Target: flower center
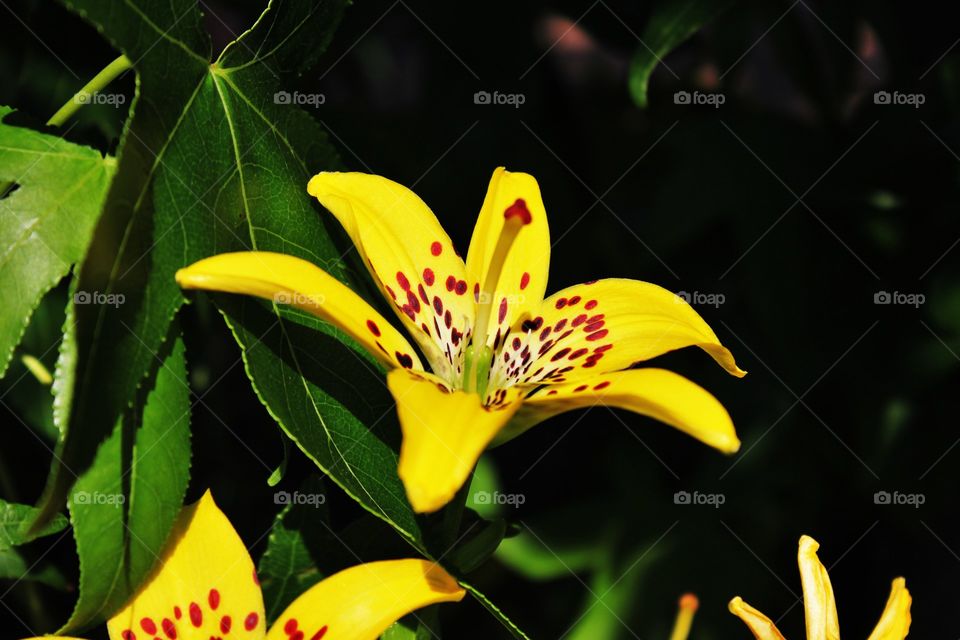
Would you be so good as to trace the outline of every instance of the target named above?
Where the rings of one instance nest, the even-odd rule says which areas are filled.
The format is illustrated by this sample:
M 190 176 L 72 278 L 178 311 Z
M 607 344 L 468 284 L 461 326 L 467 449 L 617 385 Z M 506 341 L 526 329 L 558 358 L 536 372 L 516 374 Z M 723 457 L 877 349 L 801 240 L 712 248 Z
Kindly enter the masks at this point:
M 466 359 L 464 371 L 463 388 L 469 392 L 476 392 L 485 397 L 493 355 L 493 351 L 488 345 L 488 330 L 497 286 L 509 253 L 521 229 L 532 221 L 532 216 L 524 200 L 519 198 L 504 211 L 504 223 L 481 286 L 478 298 L 478 318 L 471 344 L 466 351 Z

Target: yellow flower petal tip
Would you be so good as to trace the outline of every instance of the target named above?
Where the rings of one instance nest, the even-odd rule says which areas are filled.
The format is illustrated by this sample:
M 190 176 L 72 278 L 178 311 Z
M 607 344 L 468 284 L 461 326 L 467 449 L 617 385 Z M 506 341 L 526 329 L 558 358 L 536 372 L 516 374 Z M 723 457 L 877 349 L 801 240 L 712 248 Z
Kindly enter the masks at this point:
M 841 636 L 833 590 L 827 570 L 820 561 L 817 555 L 820 544 L 809 535 L 802 535 L 798 544 L 798 561 L 803 590 L 807 640 L 837 639 Z M 881 616 L 868 640 L 904 640 L 908 635 L 911 622 L 910 610 L 912 599 L 907 589 L 903 578 L 895 578 L 892 583 L 890 594 Z M 729 601 L 728 610 L 743 621 L 758 640 L 784 640 L 783 636 L 769 618 L 743 601 L 739 596 Z

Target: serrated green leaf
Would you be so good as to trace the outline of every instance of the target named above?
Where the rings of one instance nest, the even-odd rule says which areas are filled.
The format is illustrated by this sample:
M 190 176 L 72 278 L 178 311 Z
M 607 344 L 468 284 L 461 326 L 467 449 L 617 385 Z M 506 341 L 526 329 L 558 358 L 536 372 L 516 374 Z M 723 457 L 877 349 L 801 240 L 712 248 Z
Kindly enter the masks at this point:
M 0 185 L 15 184 L 16 188 L 0 199 L 0 286 L 8 294 L 4 296 L 4 311 L 0 316 L 0 378 L 5 373 L 14 349 L 22 337 L 31 316 L 44 294 L 57 284 L 85 253 L 114 171 L 115 161 L 94 149 L 68 142 L 60 138 L 4 123 L 12 109 L 0 105 Z
M 118 152 L 117 173 L 78 279 L 77 290 L 120 296 L 124 303 L 77 305 L 75 374 L 60 426 L 65 435 L 43 499 L 44 514 L 55 512 L 64 501 L 73 478 L 66 468 L 79 472 L 85 469 L 140 385 L 157 369 L 155 357 L 184 298 L 174 280 L 175 270 L 198 259 L 225 251 L 253 248 L 297 253 L 339 273 L 336 252 L 304 189 L 310 173 L 335 166 L 335 156 L 321 127 L 296 105 L 275 104 L 274 93 L 282 89 L 281 76 L 300 72 L 323 50 L 341 14 L 345 0 L 312 3 L 272 2 L 256 24 L 214 62 L 197 3 L 190 0 L 147 0 L 135 3 L 104 3 L 97 0 L 75 0 L 66 4 L 92 23 L 135 64 L 137 92 Z
M 326 529 L 319 523 L 327 521 L 328 516 L 325 502 L 312 504 L 304 500 L 294 504 L 293 494 L 286 492 L 278 492 L 274 495 L 288 497 L 287 505 L 276 518 L 268 539 L 267 547 L 258 565 L 258 573 L 263 593 L 266 618 L 271 623 L 291 603 L 300 595 L 323 578 L 325 574 L 318 568 L 315 556 L 324 546 Z M 304 496 L 325 496 L 325 486 L 320 480 L 309 480 L 298 492 Z
M 315 318 L 295 311 L 282 310 L 283 325 L 278 324 L 276 316 L 258 301 L 241 298 L 232 299 L 218 298 L 230 326 L 242 349 L 245 367 L 261 400 L 271 414 L 298 447 L 354 499 L 371 513 L 386 521 L 422 552 L 426 553 L 418 522 L 407 501 L 404 489 L 397 476 L 399 430 L 392 398 L 386 389 L 380 368 L 369 358 L 344 344 L 346 337 Z
M 29 525 L 35 519 L 37 509 L 31 506 L 7 502 L 0 499 L 0 551 L 29 542 L 39 537 L 50 535 L 62 530 L 68 525 L 65 517 L 59 515 L 45 527 L 38 531 L 29 531 Z
M 60 633 L 81 628 L 106 618 L 122 606 L 152 568 L 180 511 L 189 478 L 190 454 L 190 405 L 183 342 L 178 338 L 173 341 L 151 388 L 118 423 L 112 435 L 100 446 L 93 464 L 76 482 L 69 505 L 80 562 L 79 598 L 71 617 Z
M 647 107 L 649 79 L 654 69 L 668 53 L 695 33 L 724 10 L 730 2 L 719 0 L 668 0 L 660 2 L 654 10 L 641 36 L 642 43 L 632 58 L 629 73 L 629 88 L 635 103 L 642 108 Z

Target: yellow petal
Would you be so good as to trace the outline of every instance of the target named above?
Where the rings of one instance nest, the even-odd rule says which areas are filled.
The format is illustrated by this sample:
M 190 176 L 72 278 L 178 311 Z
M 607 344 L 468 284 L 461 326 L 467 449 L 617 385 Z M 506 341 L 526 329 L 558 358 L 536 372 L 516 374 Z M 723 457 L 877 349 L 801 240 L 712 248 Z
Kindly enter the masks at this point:
M 530 174 L 510 172 L 501 167 L 494 171 L 472 236 L 467 257 L 466 270 L 470 282 L 485 286 L 485 279 L 505 222 L 505 211 L 521 199 L 531 217 L 530 223 L 522 227 L 505 261 L 497 283 L 490 283 L 496 292 L 490 300 L 482 299 L 479 303 L 493 305 L 488 331 L 488 343 L 492 344 L 499 328 L 503 334 L 519 318 L 536 310 L 542 301 L 547 285 L 551 247 L 546 213 L 537 181 Z
M 911 616 L 910 609 L 912 601 L 911 595 L 905 586 L 905 579 L 898 578 L 893 581 L 891 592 L 880 620 L 868 640 L 902 640 L 907 637 L 911 623 Z
M 398 366 L 420 370 L 422 366 L 416 353 L 404 336 L 356 293 L 312 263 L 293 256 L 268 252 L 239 252 L 222 254 L 201 260 L 176 272 L 176 281 L 184 289 L 198 289 L 251 295 L 276 302 L 294 306 L 333 324 L 344 331 L 387 366 Z
M 543 387 L 528 397 L 514 419 L 497 440 L 498 444 L 518 434 L 543 420 L 565 411 L 602 405 L 622 408 L 648 416 L 670 425 L 725 453 L 732 453 L 738 450 L 740 443 L 729 415 L 720 402 L 703 388 L 671 371 L 649 368 L 608 373 L 579 381 Z
M 410 502 L 417 513 L 435 512 L 449 502 L 468 478 L 481 454 L 500 430 L 513 416 L 521 402 L 519 390 L 513 389 L 501 392 L 499 402 L 492 408 L 484 407 L 478 394 L 448 390 L 432 376 L 395 369 L 387 377 L 388 386 L 396 402 L 403 436 L 398 473 L 403 482 Z
M 267 636 L 268 640 L 289 640 L 293 637 L 309 640 L 374 640 L 391 624 L 403 616 L 422 607 L 436 603 L 460 601 L 466 593 L 445 570 L 435 563 L 417 559 L 404 559 L 368 563 L 352 567 L 328 577 L 297 598 L 277 619 Z
M 212 637 L 241 637 L 245 640 L 263 639 L 265 635 L 264 606 L 253 563 L 242 540 L 207 491 L 199 502 L 183 509 L 176 523 L 154 573 L 123 609 L 107 622 L 111 640 L 128 640 L 159 637 L 181 640 L 208 640 Z
M 766 616 L 745 602 L 738 596 L 731 600 L 728 606 L 730 612 L 737 616 L 746 624 L 757 640 L 785 640 L 783 635 L 779 631 L 773 622 Z
M 513 327 L 513 332 L 504 342 L 530 354 L 530 361 L 514 375 L 506 373 L 503 361 L 499 359 L 491 378 L 498 385 L 503 378 L 512 378 L 524 384 L 548 383 L 578 380 L 606 371 L 615 371 L 679 348 L 698 345 L 730 373 L 739 377 L 746 374 L 737 367 L 733 357 L 698 313 L 680 297 L 656 285 L 628 279 L 604 279 L 590 284 L 576 285 L 548 297 L 533 318 Z
M 808 640 L 839 640 L 839 627 L 836 606 L 831 582 L 827 571 L 820 561 L 817 555 L 819 544 L 809 536 L 802 536 L 799 543 L 798 560 L 803 588 L 807 636 Z
M 324 172 L 313 177 L 308 184 L 308 192 L 315 197 L 339 220 L 357 248 L 372 276 L 428 359 L 435 373 L 448 380 L 457 375 L 456 364 L 460 363 L 460 353 L 465 346 L 463 336 L 473 324 L 475 305 L 472 287 L 467 280 L 463 261 L 455 252 L 450 239 L 426 204 L 409 189 L 383 177 L 359 173 Z

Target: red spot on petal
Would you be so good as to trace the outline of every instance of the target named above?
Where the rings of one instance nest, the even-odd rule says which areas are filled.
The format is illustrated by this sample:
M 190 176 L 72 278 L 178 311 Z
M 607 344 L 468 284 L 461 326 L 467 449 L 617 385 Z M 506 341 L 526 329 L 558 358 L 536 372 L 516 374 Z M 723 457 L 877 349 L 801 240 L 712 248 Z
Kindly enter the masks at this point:
M 539 337 L 540 341 L 545 341 L 550 334 L 552 330 L 552 328 L 548 326 L 548 327 L 544 328 L 541 332 Z
M 591 333 L 602 328 L 606 322 L 603 319 L 594 323 L 588 324 L 583 328 L 584 332 Z
M 217 589 L 211 589 L 208 595 L 208 602 L 212 610 L 216 610 L 218 608 L 220 601 L 220 595 Z
M 392 288 L 387 285 L 385 285 L 385 287 L 388 293 L 392 299 L 396 300 L 397 297 L 395 293 L 392 289 Z M 255 577 L 255 581 L 259 579 Z M 259 582 L 256 583 L 259 584 Z
M 453 291 L 457 284 L 457 279 L 452 275 L 447 277 L 445 284 L 447 291 Z
M 179 606 L 175 606 L 174 609 L 174 615 L 177 620 L 181 619 L 182 615 L 182 612 Z M 256 576 L 254 573 L 255 577 L 255 581 L 256 580 Z
M 455 289 L 456 295 L 461 295 L 465 294 L 468 288 L 467 281 L 461 280 L 456 283 Z
M 479 283 L 475 283 L 473 293 L 474 291 L 474 295 L 475 301 L 479 301 L 479 297 L 480 289 Z
M 420 313 L 421 307 L 419 300 L 412 290 L 407 292 L 408 305 L 413 309 L 415 313 Z
M 232 618 L 228 615 L 224 615 L 220 621 L 220 629 L 223 634 L 228 634 L 232 626 Z
M 588 318 L 587 314 L 579 314 L 571 323 L 571 327 L 576 327 L 585 322 Z
M 443 247 L 441 243 L 435 240 L 431 245 L 431 252 L 433 256 L 437 256 L 441 255 Z
M 176 640 L 177 637 L 177 633 L 175 625 L 169 618 L 163 618 L 161 625 L 165 635 L 171 640 Z
M 527 287 L 530 281 L 530 274 L 527 272 L 523 272 L 520 282 L 520 289 L 523 290 Z
M 601 339 L 605 337 L 609 332 L 607 329 L 603 329 L 590 334 L 585 339 L 589 341 L 593 341 Z
M 557 390 L 553 389 L 548 391 L 547 395 L 555 395 L 558 393 Z
M 570 298 L 568 302 L 568 305 L 573 306 L 577 304 L 581 301 L 581 297 L 578 295 Z
M 304 638 L 304 632 L 298 630 L 289 636 L 289 640 L 303 640 Z
M 594 390 L 601 390 L 609 386 L 610 385 L 610 381 L 604 381 L 594 386 Z
M 147 634 L 152 635 L 156 634 L 157 630 L 157 626 L 152 619 L 148 617 L 141 618 L 140 625 L 141 627 Z
M 189 607 L 189 616 L 192 624 L 196 627 L 200 627 L 202 624 L 202 611 L 197 603 L 192 602 Z
M 570 360 L 573 360 L 583 356 L 584 355 L 589 352 L 589 348 L 581 348 L 572 352 L 569 357 Z
M 430 300 L 423 285 L 424 284 L 418 284 L 418 292 L 421 299 L 425 304 L 429 304 Z
M 574 389 L 574 392 L 581 392 L 587 389 L 588 387 L 588 385 L 580 385 Z
M 403 273 L 398 271 L 396 277 L 397 282 L 401 288 L 405 291 L 410 290 L 410 284 L 408 279 Z
M 435 281 L 435 275 L 432 269 L 428 268 L 424 268 L 422 276 L 424 281 L 428 286 L 432 286 Z
M 598 303 L 597 300 L 590 300 L 584 305 L 584 309 L 591 310 L 596 307 Z
M 444 315 L 444 321 L 445 325 L 448 329 L 451 327 L 452 323 L 452 316 L 451 311 L 447 310 Z
M 532 223 L 532 216 L 523 199 L 518 198 L 515 202 L 506 209 L 504 215 L 505 219 L 518 218 L 524 225 Z
M 253 630 L 257 625 L 259 621 L 259 615 L 255 612 L 251 612 L 245 619 L 244 624 L 245 630 L 249 631 Z
M 596 347 L 594 350 L 595 353 L 601 354 L 606 351 L 613 348 L 613 344 L 606 344 L 599 347 Z
M 507 312 L 508 307 L 507 298 L 503 297 L 499 306 L 498 318 L 498 322 L 502 324 L 505 320 Z
M 519 337 L 515 337 L 512 342 L 512 346 L 514 350 L 519 350 L 522 344 L 522 343 Z
M 295 618 L 291 618 L 285 623 L 284 627 L 284 632 L 288 635 L 292 634 L 297 630 L 298 626 L 298 622 Z
M 433 299 L 433 306 L 436 314 L 440 316 L 443 312 L 443 306 L 442 301 L 437 295 Z
M 557 309 L 561 309 L 565 307 L 567 304 L 567 299 L 565 298 L 561 298 L 556 301 L 555 306 Z
M 324 624 L 317 633 L 312 636 L 311 640 L 321 640 L 328 630 L 328 626 Z
M 551 357 L 551 361 L 556 361 L 562 358 L 568 354 L 571 350 L 570 348 L 566 347 L 559 350 Z
M 554 330 L 558 332 L 562 331 L 565 326 L 566 326 L 567 320 L 566 318 L 565 318 L 558 321 L 554 328 Z
M 122 640 L 136 640 L 136 635 L 132 630 L 129 629 L 122 631 L 121 636 Z
M 381 332 L 379 328 L 375 322 L 371 320 L 367 320 L 366 325 L 369 330 L 373 335 L 378 337 L 381 336 Z M 254 574 L 254 578 L 256 582 L 256 574 Z
M 412 357 L 408 354 L 403 354 L 398 351 L 394 353 L 398 362 L 402 367 L 408 369 L 412 368 L 413 362 Z

